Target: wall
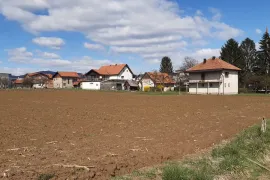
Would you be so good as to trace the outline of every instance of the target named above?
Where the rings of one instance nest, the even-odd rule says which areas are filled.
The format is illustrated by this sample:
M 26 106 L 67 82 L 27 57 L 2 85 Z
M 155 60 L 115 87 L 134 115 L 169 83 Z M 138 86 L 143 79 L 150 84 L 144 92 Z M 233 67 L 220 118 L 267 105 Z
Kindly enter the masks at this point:
M 56 75 L 53 79 L 54 88 L 63 88 L 62 83 L 62 78 L 58 75 Z
M 62 80 L 63 84 L 63 88 L 73 88 L 73 86 L 74 78 L 63 77 Z
M 141 81 L 141 83 L 139 83 L 139 86 L 141 86 L 141 90 L 144 91 L 144 87 L 155 87 L 154 82 L 149 78 L 143 78 Z
M 87 90 L 100 90 L 100 82 L 81 82 L 81 88 Z
M 224 75 L 224 93 L 227 94 L 238 94 L 238 72 L 236 71 L 232 71 L 226 70 L 221 73 Z M 225 77 L 225 72 L 228 72 L 229 74 L 228 78 Z M 223 84 L 222 85 L 223 87 Z
M 123 69 L 119 74 L 117 77 L 117 75 L 115 76 L 110 76 L 109 79 L 119 79 L 132 80 L 133 79 L 133 75 L 130 71 L 129 68 L 126 67 L 124 68 Z M 123 79 L 122 77 L 123 75 Z

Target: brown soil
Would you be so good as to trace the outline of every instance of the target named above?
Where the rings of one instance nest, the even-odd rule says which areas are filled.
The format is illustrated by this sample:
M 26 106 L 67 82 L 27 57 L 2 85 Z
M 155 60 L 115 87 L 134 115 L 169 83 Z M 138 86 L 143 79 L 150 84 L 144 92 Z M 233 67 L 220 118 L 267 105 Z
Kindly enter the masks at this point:
M 113 176 L 122 175 L 142 167 L 149 166 L 175 159 L 179 159 L 186 155 L 202 150 L 231 137 L 243 129 L 260 121 L 263 116 L 270 117 L 270 98 L 266 97 L 244 96 L 151 96 L 128 93 L 113 93 L 78 91 L 0 91 L 0 176 L 10 179 L 37 179 L 42 174 L 54 174 L 54 179 L 108 179 Z M 86 166 L 91 170 L 58 166 L 59 165 L 75 165 Z

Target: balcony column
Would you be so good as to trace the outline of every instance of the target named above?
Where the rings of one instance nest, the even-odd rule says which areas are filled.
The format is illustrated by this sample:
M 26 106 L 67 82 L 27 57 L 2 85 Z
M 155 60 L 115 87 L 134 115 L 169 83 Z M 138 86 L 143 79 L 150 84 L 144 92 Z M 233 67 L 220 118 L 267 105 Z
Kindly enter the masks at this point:
M 207 94 L 209 94 L 209 81 L 207 84 Z

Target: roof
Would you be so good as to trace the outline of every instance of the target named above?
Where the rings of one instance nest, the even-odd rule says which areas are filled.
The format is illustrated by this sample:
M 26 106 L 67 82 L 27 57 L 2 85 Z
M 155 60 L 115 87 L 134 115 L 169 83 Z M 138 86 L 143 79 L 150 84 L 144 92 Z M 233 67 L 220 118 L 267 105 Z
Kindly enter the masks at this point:
M 222 70 L 224 70 L 222 69 L 231 70 L 240 71 L 241 69 L 233 65 L 218 58 L 211 58 L 187 70 L 186 72 L 190 72 L 205 71 Z
M 53 75 L 49 73 L 47 74 L 48 73 L 38 72 L 34 72 L 36 73 L 31 73 L 25 74 L 31 77 L 32 76 L 38 75 L 42 75 L 47 76 L 50 80 L 53 76 Z
M 133 73 L 127 64 L 117 64 L 113 65 L 102 66 L 98 69 L 93 69 L 88 72 L 89 73 L 90 71 L 94 71 L 99 74 L 102 75 L 116 75 L 120 74 L 122 70 L 126 67 L 128 67 L 128 68 L 132 74 L 133 74 Z
M 130 86 L 134 87 L 138 87 L 138 83 L 136 81 L 132 80 L 128 80 L 126 81 Z
M 148 72 L 143 76 L 147 75 L 152 79 L 150 80 L 154 81 L 154 83 L 160 83 L 169 84 L 173 84 L 176 82 L 172 79 L 171 75 L 170 77 L 167 73 L 153 72 Z
M 57 72 L 54 76 L 58 74 L 62 77 L 66 77 L 79 78 L 79 76 L 77 72 Z
M 16 79 L 14 82 L 14 84 L 22 84 L 23 83 L 23 79 Z

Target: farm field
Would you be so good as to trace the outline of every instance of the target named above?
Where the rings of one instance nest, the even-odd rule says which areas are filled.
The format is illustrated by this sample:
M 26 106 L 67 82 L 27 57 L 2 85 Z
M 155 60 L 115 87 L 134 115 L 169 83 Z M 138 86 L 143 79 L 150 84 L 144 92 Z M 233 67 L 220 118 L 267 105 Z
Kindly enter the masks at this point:
M 48 91 L 21 91 L 0 91 L 0 176 L 5 176 L 9 179 L 39 179 L 43 177 L 52 175 L 52 179 L 108 179 L 113 176 L 122 175 L 143 167 L 155 165 L 168 161 L 180 159 L 185 155 L 195 153 L 232 137 L 243 129 L 261 121 L 262 117 L 270 117 L 270 97 L 258 96 L 197 96 L 193 95 L 173 96 L 149 96 L 129 93 L 47 90 Z M 84 170 L 81 166 L 87 167 Z M 77 168 L 72 168 L 75 164 Z

